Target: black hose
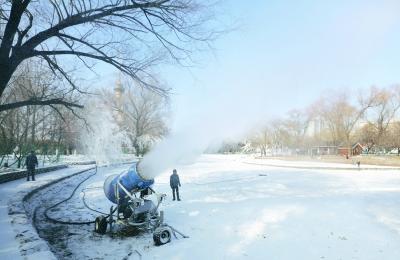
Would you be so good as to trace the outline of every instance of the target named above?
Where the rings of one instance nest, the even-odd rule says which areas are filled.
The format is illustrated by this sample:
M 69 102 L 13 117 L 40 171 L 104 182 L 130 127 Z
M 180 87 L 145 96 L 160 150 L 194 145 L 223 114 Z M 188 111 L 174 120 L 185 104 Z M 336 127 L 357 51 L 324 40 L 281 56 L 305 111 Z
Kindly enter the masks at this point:
M 97 166 L 96 164 L 95 172 L 84 179 L 75 187 L 73 191 L 69 197 L 51 206 L 46 208 L 44 212 L 44 215 L 46 219 L 54 223 L 60 224 L 75 225 L 79 225 L 92 224 L 96 222 L 94 221 L 83 221 L 79 222 L 71 221 L 66 221 L 53 218 L 48 215 L 48 211 L 71 199 L 82 183 L 86 181 L 97 173 Z M 85 205 L 86 207 L 86 203 L 84 203 Z M 92 210 L 94 209 L 88 208 Z
M 86 188 L 82 190 L 83 195 L 82 200 L 85 207 L 92 211 L 99 213 L 103 215 L 106 215 L 107 218 L 110 214 L 109 213 L 105 213 L 98 210 L 94 209 L 88 205 L 85 199 L 86 194 L 85 191 L 85 190 L 92 189 L 97 189 L 102 187 L 93 187 L 91 188 Z

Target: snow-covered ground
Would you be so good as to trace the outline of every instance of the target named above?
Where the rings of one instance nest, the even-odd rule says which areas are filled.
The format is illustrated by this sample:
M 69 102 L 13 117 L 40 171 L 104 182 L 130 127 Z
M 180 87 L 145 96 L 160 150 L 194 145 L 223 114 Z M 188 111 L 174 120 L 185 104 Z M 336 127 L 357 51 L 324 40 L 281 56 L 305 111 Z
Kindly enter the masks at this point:
M 19 233 L 35 233 L 32 226 L 28 223 L 22 226 L 20 220 L 18 224 L 14 222 L 15 215 L 9 215 L 9 204 L 11 200 L 22 199 L 23 195 L 32 190 L 42 185 L 59 178 L 70 175 L 76 172 L 93 167 L 94 166 L 76 166 L 52 172 L 44 173 L 36 176 L 37 181 L 33 182 L 28 182 L 24 179 L 22 179 L 6 183 L 0 184 L 0 221 L 1 225 L 0 240 L 0 259 L 23 259 L 20 252 L 23 248 L 16 237 Z M 18 202 L 22 204 L 22 200 Z
M 320 168 L 325 169 L 331 168 L 332 169 L 358 169 L 357 158 L 352 159 L 353 164 L 339 163 L 322 162 L 314 161 L 307 161 L 285 160 L 275 159 L 266 157 L 268 158 L 262 158 L 254 160 L 252 158 L 248 160 L 249 163 L 260 164 L 264 165 L 281 167 L 302 168 L 312 168 L 316 169 Z M 398 168 L 400 171 L 400 167 L 377 165 L 360 164 L 360 169 L 394 169 Z
M 58 252 L 59 257 L 75 259 L 138 259 L 140 253 L 143 259 L 320 259 L 400 259 L 400 171 L 365 171 L 351 170 L 345 171 L 278 168 L 259 164 L 260 160 L 247 157 L 230 155 L 204 155 L 191 165 L 176 166 L 182 182 L 181 194 L 182 202 L 171 201 L 169 182 L 169 170 L 156 178 L 155 190 L 169 195 L 161 208 L 165 211 L 166 222 L 191 237 L 187 239 L 175 239 L 169 244 L 158 247 L 154 247 L 151 234 L 141 234 L 134 236 L 99 235 L 92 232 L 93 226 L 72 226 L 62 229 L 66 236 L 52 242 L 53 250 Z M 92 206 L 106 213 L 111 205 L 105 197 L 101 188 L 106 177 L 121 171 L 129 166 L 99 168 L 98 174 L 85 182 L 82 188 L 86 188 L 86 200 Z M 50 214 L 56 217 L 72 220 L 92 219 L 96 215 L 89 212 L 82 205 L 81 198 L 84 194 L 78 192 L 75 199 Z M 59 187 L 53 187 L 46 196 L 51 197 L 63 190 Z M 297 166 L 306 166 L 308 162 L 297 162 Z M 69 188 L 64 186 L 65 196 L 69 195 Z M 79 181 L 71 179 L 71 183 Z

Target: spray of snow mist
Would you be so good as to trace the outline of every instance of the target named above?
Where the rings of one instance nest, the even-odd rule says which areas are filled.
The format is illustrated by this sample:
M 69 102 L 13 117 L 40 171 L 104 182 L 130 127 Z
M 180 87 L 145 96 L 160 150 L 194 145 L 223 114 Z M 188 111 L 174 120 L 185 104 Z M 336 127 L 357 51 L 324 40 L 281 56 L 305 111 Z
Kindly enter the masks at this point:
M 110 110 L 105 107 L 99 102 L 94 101 L 88 105 L 85 117 L 87 122 L 89 125 L 89 130 L 84 130 L 81 134 L 81 141 L 87 155 L 88 155 L 99 163 L 107 163 L 118 162 L 122 160 L 123 156 L 122 146 L 128 142 L 128 140 L 123 132 L 119 130 L 118 126 L 115 121 Z

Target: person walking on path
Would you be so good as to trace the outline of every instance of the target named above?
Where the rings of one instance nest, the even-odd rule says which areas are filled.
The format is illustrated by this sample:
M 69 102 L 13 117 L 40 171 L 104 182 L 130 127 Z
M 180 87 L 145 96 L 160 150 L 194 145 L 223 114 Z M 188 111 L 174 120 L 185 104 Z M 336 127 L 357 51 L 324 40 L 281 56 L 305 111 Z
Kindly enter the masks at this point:
M 174 168 L 173 173 L 170 177 L 170 186 L 172 190 L 173 198 L 174 202 L 175 201 L 177 197 L 178 202 L 179 201 L 181 200 L 179 196 L 179 187 L 181 186 L 178 174 L 176 168 L 175 170 Z M 176 197 L 175 195 L 176 192 Z
M 30 176 L 32 176 L 32 181 L 35 181 L 35 166 L 39 165 L 38 164 L 38 161 L 36 156 L 34 152 L 35 151 L 31 151 L 29 155 L 26 158 L 25 165 L 26 163 L 27 171 L 27 181 L 30 181 Z

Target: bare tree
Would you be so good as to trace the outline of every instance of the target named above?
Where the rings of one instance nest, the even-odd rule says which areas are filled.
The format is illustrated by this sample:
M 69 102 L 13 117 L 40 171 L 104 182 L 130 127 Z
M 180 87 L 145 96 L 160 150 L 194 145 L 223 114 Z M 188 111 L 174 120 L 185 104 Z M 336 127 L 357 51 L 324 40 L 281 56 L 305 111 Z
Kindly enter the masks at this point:
M 356 135 L 360 142 L 366 145 L 367 153 L 370 153 L 373 149 L 376 143 L 376 135 L 377 137 L 376 129 L 375 125 L 369 122 L 367 122 L 367 123 L 357 130 L 355 135 Z
M 205 15 L 202 5 L 193 0 L 76 0 L 72 1 L 58 0 L 37 1 L 25 0 L 0 0 L 0 96 L 1 98 L 21 63 L 32 58 L 38 58 L 44 61 L 53 73 L 67 82 L 72 90 L 81 91 L 70 70 L 64 57 L 72 57 L 72 63 L 78 61 L 91 70 L 96 60 L 108 64 L 139 82 L 147 88 L 164 95 L 167 91 L 145 79 L 151 78 L 148 68 L 159 61 L 163 57 L 168 56 L 179 62 L 188 58 L 197 45 L 192 43 L 208 45 L 209 41 L 214 38 L 215 32 L 205 26 L 210 17 Z M 67 102 L 62 98 L 35 97 L 26 99 L 0 104 L 0 111 L 7 110 L 29 105 L 61 105 L 67 107 L 82 107 L 78 102 Z
M 275 119 L 264 123 L 262 127 L 258 127 L 256 131 L 251 134 L 250 141 L 252 146 L 256 149 L 260 151 L 260 156 L 266 156 L 268 151 L 270 151 L 272 155 L 276 155 L 282 152 L 293 144 L 293 137 L 287 128 L 287 123 L 285 120 Z
M 399 132 L 400 134 L 400 123 L 398 120 L 397 122 L 393 122 L 389 128 L 388 141 L 391 145 L 390 144 L 390 148 L 397 148 L 397 155 L 400 156 L 400 137 Z
M 312 140 L 311 143 L 315 145 L 337 145 L 340 141 L 340 137 L 339 137 L 335 128 L 335 124 L 331 124 L 326 119 L 329 110 L 327 100 L 326 98 L 320 97 L 314 102 L 306 108 L 306 113 L 309 120 L 309 126 L 308 124 L 307 129 Z
M 22 159 L 29 150 L 40 150 L 41 153 L 46 154 L 57 149 L 61 150 L 68 146 L 71 147 L 72 141 L 66 139 L 68 129 L 66 126 L 73 122 L 74 112 L 72 108 L 66 108 L 59 105 L 54 104 L 47 106 L 25 106 L 3 111 L 0 115 L 0 137 L 1 141 L 0 150 L 0 155 L 7 156 L 13 153 L 17 160 L 18 166 L 21 166 Z M 12 87 L 5 92 L 2 98 L 6 100 L 10 103 L 17 100 L 39 97 L 49 97 L 63 95 L 65 100 L 73 100 L 77 97 L 71 93 L 67 93 L 56 83 L 60 83 L 54 79 L 53 74 L 48 72 L 38 61 L 29 61 L 19 68 L 19 71 L 11 83 Z
M 122 91 L 122 85 L 117 90 L 123 93 L 110 93 L 110 91 L 105 90 L 103 93 L 103 99 L 113 108 L 115 118 L 122 131 L 126 132 L 135 150 L 137 156 L 142 155 L 147 151 L 153 142 L 160 139 L 167 133 L 168 129 L 166 125 L 167 115 L 167 108 L 168 102 L 166 98 L 138 85 L 137 87 L 138 82 L 136 82 L 136 87 L 132 80 L 126 80 L 123 92 Z
M 360 123 L 360 120 L 364 115 L 367 110 L 374 105 L 374 99 L 370 96 L 365 97 L 360 94 L 356 106 L 350 103 L 348 95 L 345 93 L 340 93 L 337 95 L 325 100 L 324 104 L 320 111 L 322 117 L 325 121 L 331 133 L 331 135 L 335 145 L 339 145 L 338 141 L 343 140 L 345 144 L 349 150 L 349 156 L 352 152 L 351 145 L 351 138 L 358 123 Z
M 400 92 L 398 86 L 392 86 L 394 87 L 383 89 L 379 89 L 375 87 L 371 87 L 370 91 L 373 105 L 368 111 L 367 118 L 368 122 L 375 127 L 373 139 L 372 137 L 371 141 L 371 145 L 374 146 L 375 144 L 382 145 L 385 141 L 385 137 L 388 133 L 388 129 L 397 112 L 400 108 Z
M 267 125 L 265 126 L 260 128 L 260 130 L 253 134 L 251 138 L 250 138 L 252 145 L 253 146 L 260 151 L 260 156 L 264 156 L 264 158 L 267 154 L 267 151 L 270 147 L 272 142 L 271 131 L 270 127 Z
M 5 111 L 26 106 L 32 106 L 32 110 L 36 111 L 35 106 L 42 106 L 47 105 L 61 116 L 60 109 L 61 107 L 65 107 L 75 114 L 75 108 L 82 108 L 83 106 L 78 104 L 81 94 L 76 90 L 66 88 L 65 83 L 52 73 L 43 61 L 36 59 L 31 59 L 24 62 L 19 66 L 18 71 L 14 74 L 13 79 L 9 84 L 9 86 L 0 98 L 0 103 Z
M 306 113 L 302 111 L 298 110 L 292 110 L 290 111 L 289 111 L 286 119 L 284 119 L 282 123 L 288 137 L 287 144 L 290 147 L 295 148 L 299 148 L 304 146 L 305 136 L 310 119 L 310 116 Z

